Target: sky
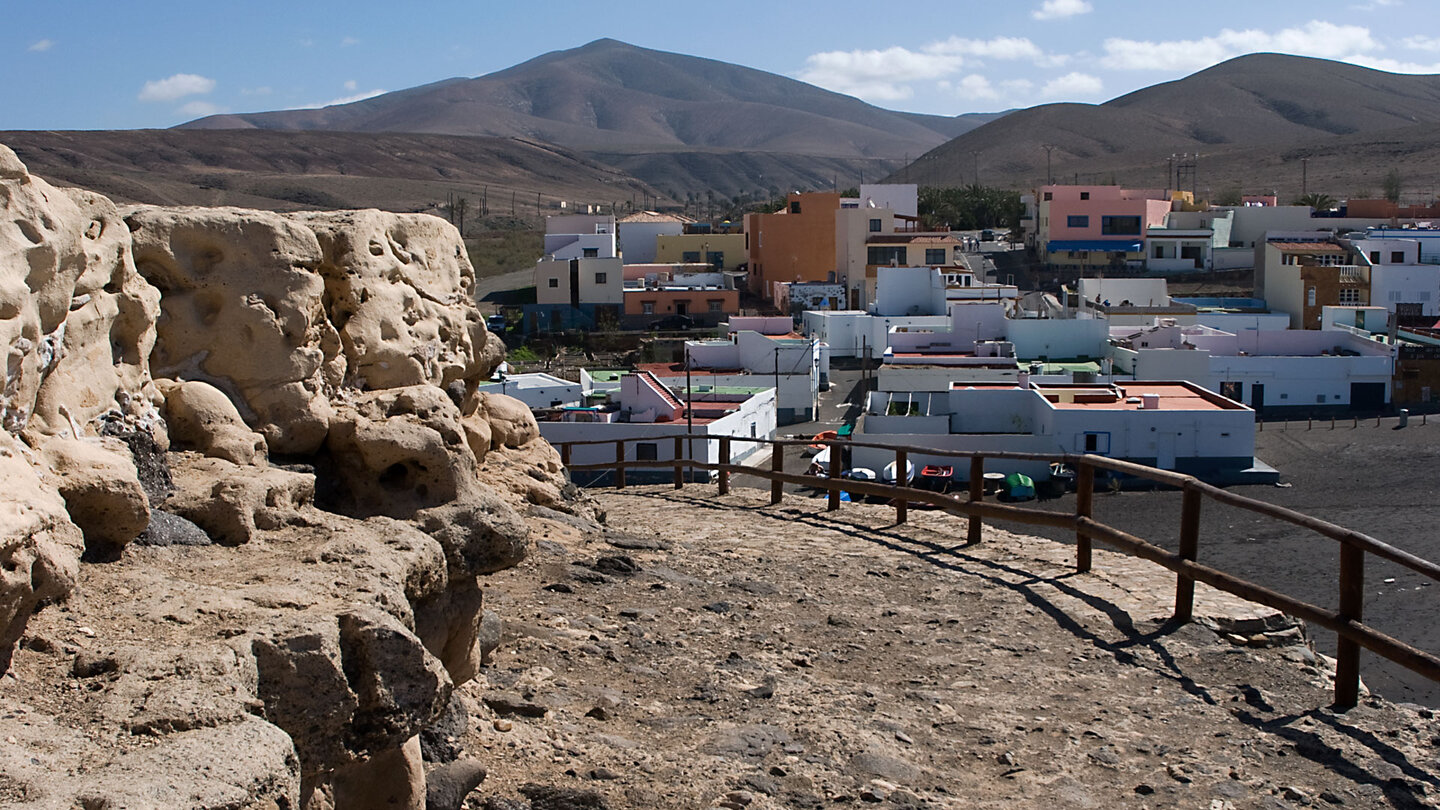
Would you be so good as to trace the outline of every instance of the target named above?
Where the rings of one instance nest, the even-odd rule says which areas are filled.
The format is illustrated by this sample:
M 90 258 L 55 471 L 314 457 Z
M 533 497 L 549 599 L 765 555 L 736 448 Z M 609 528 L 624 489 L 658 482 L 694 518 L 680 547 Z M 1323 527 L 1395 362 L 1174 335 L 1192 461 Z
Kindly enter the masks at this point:
M 133 0 L 123 2 L 0 0 L 0 75 L 0 129 L 118 129 L 167 127 L 208 114 L 325 106 L 450 78 L 485 75 L 545 53 L 608 37 L 645 47 L 728 61 L 809 82 L 892 109 L 945 115 L 996 111 L 1058 101 L 1096 103 L 1185 75 L 1247 52 L 1273 51 L 1335 59 L 1393 72 L 1440 74 L 1440 3 L 1435 0 L 1213 0 L 1198 4 L 1161 0 L 1024 0 L 881 5 L 874 2 L 733 2 L 722 4 L 515 2 L 256 0 L 244 2 Z

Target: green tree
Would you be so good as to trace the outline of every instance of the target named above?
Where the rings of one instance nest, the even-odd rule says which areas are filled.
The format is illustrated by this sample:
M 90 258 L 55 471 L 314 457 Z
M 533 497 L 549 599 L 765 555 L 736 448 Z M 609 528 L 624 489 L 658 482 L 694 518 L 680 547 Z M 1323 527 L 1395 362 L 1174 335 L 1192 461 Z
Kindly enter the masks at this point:
M 1382 182 L 1383 198 L 1397 205 L 1400 201 L 1402 186 L 1402 179 L 1398 169 L 1392 168 L 1385 176 Z
M 1297 198 L 1293 204 L 1307 206 L 1317 211 L 1328 211 L 1336 208 L 1336 200 L 1325 193 L 1311 192 Z

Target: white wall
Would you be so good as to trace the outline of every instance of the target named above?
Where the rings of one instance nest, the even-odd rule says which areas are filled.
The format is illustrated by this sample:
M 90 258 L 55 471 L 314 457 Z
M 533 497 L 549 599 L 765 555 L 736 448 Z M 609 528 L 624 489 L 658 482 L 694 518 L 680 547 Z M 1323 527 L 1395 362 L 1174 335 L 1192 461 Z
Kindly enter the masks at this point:
M 546 234 L 544 241 L 544 253 L 548 256 L 560 260 L 583 258 L 585 249 L 594 249 L 597 255 L 593 258 L 614 258 L 617 254 L 614 236 L 605 234 Z
M 1169 304 L 1168 288 L 1165 279 L 1149 279 L 1135 278 L 1115 279 L 1083 278 L 1078 280 L 1078 293 L 1089 301 L 1099 300 L 1103 303 L 1107 298 L 1112 306 L 1119 306 L 1122 301 L 1129 300 L 1132 306 L 1141 307 L 1163 307 Z
M 964 366 L 894 365 L 887 363 L 876 371 L 876 390 L 888 392 L 935 392 L 949 390 L 951 382 L 961 381 L 982 382 L 1013 382 L 1018 380 L 1019 370 L 1017 366 L 1002 369 Z
M 1099 358 L 1107 355 L 1108 343 L 1107 321 L 1099 319 L 1010 319 L 1005 322 L 1005 338 L 1014 344 L 1016 356 L 1023 359 L 1088 357 Z
M 568 381 L 545 374 L 524 374 L 512 376 L 502 382 L 483 382 L 477 385 L 477 391 L 507 395 L 519 400 L 532 409 L 552 407 L 556 405 L 572 405 L 580 401 L 583 395 L 581 383 Z
M 874 314 L 881 316 L 917 316 L 942 314 L 944 310 L 945 286 L 938 271 L 929 267 L 877 267 L 876 301 L 872 307 Z
M 1378 265 L 1371 268 L 1370 304 L 1381 306 L 1392 312 L 1396 310 L 1396 303 L 1418 303 L 1422 305 L 1422 314 L 1428 316 L 1440 315 L 1440 266 L 1426 265 Z
M 1197 324 L 1228 332 L 1235 333 L 1245 330 L 1284 330 L 1289 328 L 1290 318 L 1288 314 L 1282 312 L 1274 313 L 1233 313 L 1198 311 L 1195 319 Z
M 617 224 L 619 248 L 627 264 L 640 264 L 651 263 L 656 260 L 657 246 L 657 237 L 661 235 L 678 235 L 683 233 L 683 224 L 679 222 L 621 222 Z
M 862 184 L 859 189 L 860 210 L 868 209 L 873 201 L 874 208 L 889 208 L 897 214 L 914 217 L 918 215 L 918 184 Z

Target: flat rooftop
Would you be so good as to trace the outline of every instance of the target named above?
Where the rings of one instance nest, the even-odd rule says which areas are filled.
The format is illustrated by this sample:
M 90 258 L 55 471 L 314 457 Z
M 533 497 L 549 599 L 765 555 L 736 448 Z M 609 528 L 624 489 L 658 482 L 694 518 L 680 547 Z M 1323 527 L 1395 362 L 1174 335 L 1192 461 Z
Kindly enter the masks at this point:
M 1178 382 L 1150 382 L 1146 381 L 1109 385 L 1083 386 L 1051 386 L 1041 385 L 1034 387 L 1058 410 L 1141 410 L 1146 395 L 1158 396 L 1158 407 L 1150 410 L 1165 411 L 1205 411 L 1244 410 L 1244 406 L 1201 389 Z

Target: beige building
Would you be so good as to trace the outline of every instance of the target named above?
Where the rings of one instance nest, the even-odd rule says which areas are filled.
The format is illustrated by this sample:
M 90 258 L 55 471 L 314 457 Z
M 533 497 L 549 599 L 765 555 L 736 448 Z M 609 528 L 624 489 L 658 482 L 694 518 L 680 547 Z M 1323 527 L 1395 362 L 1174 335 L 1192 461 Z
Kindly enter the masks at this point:
M 747 261 L 746 236 L 742 233 L 711 233 L 707 234 L 663 234 L 656 237 L 655 263 L 664 264 L 703 263 L 720 270 L 735 270 Z

